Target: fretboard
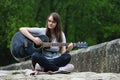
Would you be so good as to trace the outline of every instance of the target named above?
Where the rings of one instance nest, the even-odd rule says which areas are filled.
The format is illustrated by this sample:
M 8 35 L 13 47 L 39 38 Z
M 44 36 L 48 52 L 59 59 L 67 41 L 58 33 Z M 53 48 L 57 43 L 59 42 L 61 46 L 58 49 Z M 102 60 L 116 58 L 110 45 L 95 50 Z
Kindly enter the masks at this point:
M 44 47 L 55 46 L 61 46 L 59 47 L 64 46 L 68 46 L 70 44 L 68 43 L 53 43 L 45 42 L 41 45 Z

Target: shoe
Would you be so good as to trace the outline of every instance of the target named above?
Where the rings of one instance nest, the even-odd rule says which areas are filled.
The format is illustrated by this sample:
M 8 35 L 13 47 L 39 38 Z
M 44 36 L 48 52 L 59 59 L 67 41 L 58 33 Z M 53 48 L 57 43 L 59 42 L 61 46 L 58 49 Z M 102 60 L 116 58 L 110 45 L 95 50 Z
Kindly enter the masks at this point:
M 49 71 L 46 73 L 51 74 L 68 74 L 72 72 L 74 68 L 74 65 L 72 64 L 67 64 L 66 66 L 62 67 L 60 67 L 58 71 Z
M 66 66 L 62 67 L 60 67 L 58 71 L 65 72 L 65 71 L 68 72 L 72 72 L 74 68 L 74 65 L 72 64 L 67 64 Z
M 37 75 L 38 73 L 38 71 L 27 69 L 26 70 L 25 74 L 26 76 Z
M 35 75 L 39 74 L 38 73 L 38 71 L 34 71 L 30 73 L 30 76 Z
M 35 70 L 44 72 L 44 68 L 42 67 L 37 63 L 35 66 Z
M 31 71 L 30 76 L 36 75 L 45 74 L 46 74 L 46 72 L 36 71 L 36 70 L 32 72 Z

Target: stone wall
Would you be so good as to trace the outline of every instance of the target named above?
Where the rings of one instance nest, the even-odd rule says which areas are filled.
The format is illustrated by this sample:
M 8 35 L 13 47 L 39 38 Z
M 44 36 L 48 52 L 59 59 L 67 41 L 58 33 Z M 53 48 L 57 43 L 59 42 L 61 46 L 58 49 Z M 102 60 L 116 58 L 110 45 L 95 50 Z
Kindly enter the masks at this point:
M 117 39 L 109 42 L 107 42 L 100 44 L 92 46 L 89 47 L 85 49 L 81 49 L 71 52 L 72 58 L 71 64 L 72 62 L 75 66 L 75 71 L 82 71 L 82 72 L 86 71 L 101 72 L 114 72 L 119 73 L 120 71 L 120 39 Z
M 120 71 L 120 39 L 118 39 L 108 42 L 103 43 L 96 45 L 88 47 L 89 48 L 75 50 L 70 52 L 70 53 L 72 56 L 72 58 L 71 63 L 75 65 L 75 70 L 73 71 L 87 72 L 85 71 L 100 72 L 114 72 L 119 73 Z M 0 70 L 11 70 L 24 69 L 28 68 L 27 69 L 31 68 L 31 61 L 27 61 L 19 63 L 8 65 L 9 66 L 0 67 Z

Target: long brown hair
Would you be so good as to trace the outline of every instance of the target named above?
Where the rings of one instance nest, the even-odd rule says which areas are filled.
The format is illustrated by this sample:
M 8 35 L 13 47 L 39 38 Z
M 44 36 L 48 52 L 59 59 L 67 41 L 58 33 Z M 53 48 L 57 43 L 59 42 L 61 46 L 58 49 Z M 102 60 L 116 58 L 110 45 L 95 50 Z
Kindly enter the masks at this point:
M 62 29 L 60 28 L 62 28 L 61 24 L 61 20 L 59 14 L 55 12 L 51 13 L 48 17 L 48 19 L 51 15 L 56 23 L 57 23 L 55 28 L 54 29 L 56 38 L 58 42 L 62 42 Z M 47 30 L 46 31 L 46 35 L 48 36 L 50 43 L 52 38 L 50 30 L 48 27 L 48 20 L 46 22 L 46 26 Z

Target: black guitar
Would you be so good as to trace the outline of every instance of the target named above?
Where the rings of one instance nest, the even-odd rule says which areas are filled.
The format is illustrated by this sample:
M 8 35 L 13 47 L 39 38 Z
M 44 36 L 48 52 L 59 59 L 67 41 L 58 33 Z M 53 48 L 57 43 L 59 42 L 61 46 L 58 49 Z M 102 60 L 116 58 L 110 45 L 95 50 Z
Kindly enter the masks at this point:
M 66 46 L 70 43 L 49 43 L 48 41 L 48 37 L 44 35 L 34 35 L 32 36 L 36 36 L 40 38 L 43 42 L 40 46 L 36 46 L 31 40 L 24 36 L 21 32 L 17 32 L 13 37 L 11 43 L 11 53 L 15 59 L 19 61 L 23 61 L 29 59 L 30 57 L 33 53 L 33 52 L 37 51 L 35 52 L 40 52 L 41 53 L 43 49 L 49 48 L 51 46 Z M 73 43 L 75 47 L 82 48 L 86 48 L 87 47 L 87 43 L 85 42 L 80 42 L 76 43 Z

